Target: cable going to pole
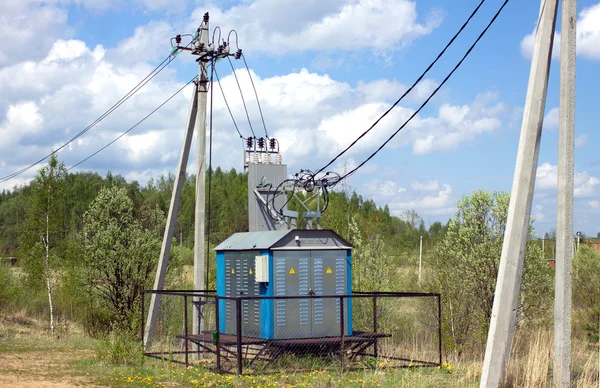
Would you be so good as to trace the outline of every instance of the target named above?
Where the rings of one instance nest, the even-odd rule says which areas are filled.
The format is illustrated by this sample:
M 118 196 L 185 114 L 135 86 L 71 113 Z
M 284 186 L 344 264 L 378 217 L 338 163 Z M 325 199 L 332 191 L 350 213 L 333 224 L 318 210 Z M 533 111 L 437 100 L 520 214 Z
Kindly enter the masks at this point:
M 431 63 L 428 66 L 408 89 L 402 94 L 400 98 L 396 100 L 392 106 L 390 107 L 365 131 L 348 146 L 323 167 L 316 171 L 316 174 L 320 173 L 336 161 L 349 150 L 361 139 L 367 134 L 385 117 L 416 87 L 439 60 L 444 55 L 447 50 L 464 30 L 479 10 L 486 0 L 481 0 L 477 7 L 472 12 L 468 18 Z
M 227 58 L 229 62 L 239 90 L 242 101 L 243 106 L 245 111 L 248 122 L 253 138 L 256 138 L 255 132 L 254 132 L 251 121 L 245 101 L 244 97 L 243 92 L 240 85 L 239 80 L 235 71 L 235 69 L 232 62 L 230 58 L 229 57 Z
M 94 127 L 123 104 L 141 89 L 175 59 L 176 55 L 170 54 L 145 77 L 119 100 L 106 111 L 91 123 L 63 144 L 48 154 L 38 160 L 19 170 L 4 177 L 0 178 L 0 183 L 3 183 L 18 176 L 32 168 L 54 154 L 58 152 L 77 139 Z
M 104 150 L 113 144 L 138 126 L 160 109 L 170 101 L 198 77 L 194 77 L 184 85 L 166 100 L 144 117 L 131 127 L 114 139 L 90 155 L 75 164 L 67 169 L 67 172 L 85 162 Z
M 428 103 L 437 93 L 451 77 L 462 64 L 495 21 L 509 1 L 510 0 L 504 0 L 502 5 L 492 18 L 485 28 L 479 35 L 460 60 L 440 84 L 411 116 L 375 151 L 367 158 L 356 167 L 341 177 L 340 180 L 344 179 L 351 175 L 369 161 L 395 137 Z

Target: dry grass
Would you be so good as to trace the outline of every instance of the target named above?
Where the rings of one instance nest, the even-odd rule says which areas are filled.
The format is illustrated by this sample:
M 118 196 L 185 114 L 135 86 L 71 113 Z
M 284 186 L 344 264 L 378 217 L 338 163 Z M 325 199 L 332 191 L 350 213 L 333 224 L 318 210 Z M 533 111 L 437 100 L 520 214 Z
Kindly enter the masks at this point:
M 505 387 L 552 387 L 553 341 L 553 334 L 551 329 L 541 328 L 536 331 L 529 333 L 522 333 L 516 337 L 506 380 L 504 384 Z M 572 387 L 599 387 L 598 372 L 598 348 L 584 341 L 574 338 L 572 342 Z

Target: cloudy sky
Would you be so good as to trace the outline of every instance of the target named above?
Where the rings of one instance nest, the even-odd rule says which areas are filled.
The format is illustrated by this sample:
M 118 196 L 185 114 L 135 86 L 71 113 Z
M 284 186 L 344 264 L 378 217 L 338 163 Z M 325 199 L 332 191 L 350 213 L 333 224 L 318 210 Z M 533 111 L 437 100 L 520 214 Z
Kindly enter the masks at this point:
M 298 0 L 185 1 L 153 0 L 1 0 L 0 11 L 0 177 L 7 176 L 52 151 L 104 113 L 170 53 L 170 38 L 179 33 L 194 33 L 206 11 L 210 12 L 212 27 L 220 25 L 224 36 L 236 28 L 258 92 L 269 134 L 279 139 L 290 174 L 301 169 L 318 169 L 362 132 L 406 90 L 458 29 L 479 1 L 342 0 L 336 1 Z M 456 200 L 477 189 L 510 191 L 514 168 L 539 1 L 512 1 L 464 64 L 425 109 L 391 143 L 349 181 L 352 188 L 381 205 L 388 204 L 393 214 L 415 209 L 428 222 L 445 221 L 454 213 Z M 593 236 L 600 231 L 600 157 L 594 145 L 598 144 L 596 92 L 600 89 L 600 1 L 580 0 L 578 6 L 578 57 L 576 131 L 575 228 Z M 105 175 L 109 170 L 142 183 L 176 168 L 192 88 L 187 88 L 157 113 L 112 146 L 77 168 Z M 193 58 L 185 53 L 106 119 L 59 153 L 59 158 L 70 167 L 116 137 L 163 102 L 198 72 Z M 416 89 L 331 169 L 341 172 L 360 163 L 412 114 L 453 67 L 500 6 L 502 0 L 487 0 L 468 28 Z M 558 60 L 554 52 L 533 210 L 538 234 L 555 227 L 558 123 Z M 214 165 L 241 170 L 242 145 L 221 98 L 217 92 L 214 103 Z M 243 136 L 251 135 L 230 65 L 224 60 L 216 65 L 228 100 Z M 249 77 L 241 61 L 234 62 L 257 137 L 264 134 Z M 32 179 L 34 168 L 0 186 L 8 189 Z

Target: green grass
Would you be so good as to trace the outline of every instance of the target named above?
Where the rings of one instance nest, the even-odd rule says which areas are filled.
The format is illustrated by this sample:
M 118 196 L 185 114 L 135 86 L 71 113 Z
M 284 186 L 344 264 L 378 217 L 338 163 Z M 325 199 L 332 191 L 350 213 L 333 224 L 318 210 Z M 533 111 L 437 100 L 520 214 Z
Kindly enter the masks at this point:
M 291 372 L 295 365 L 287 363 L 280 366 L 276 373 L 262 374 L 251 374 L 239 376 L 231 374 L 218 374 L 199 365 L 194 365 L 187 368 L 181 365 L 146 357 L 135 365 L 116 366 L 98 357 L 96 352 L 102 341 L 83 337 L 81 334 L 73 333 L 57 339 L 50 338 L 39 324 L 23 327 L 21 324 L 3 321 L 3 334 L 0 338 L 0 362 L 8 360 L 11 366 L 0 367 L 0 376 L 32 375 L 28 371 L 44 369 L 44 373 L 30 378 L 41 383 L 51 380 L 71 382 L 80 385 L 92 384 L 115 387 L 376 387 L 453 387 L 477 386 L 477 379 L 466 377 L 468 368 L 454 372 L 453 368 L 445 368 L 377 369 L 345 372 L 335 369 L 324 370 L 322 361 L 311 363 L 312 370 L 304 372 Z M 61 358 L 63 363 L 61 367 L 44 367 L 44 363 L 49 364 L 55 358 Z

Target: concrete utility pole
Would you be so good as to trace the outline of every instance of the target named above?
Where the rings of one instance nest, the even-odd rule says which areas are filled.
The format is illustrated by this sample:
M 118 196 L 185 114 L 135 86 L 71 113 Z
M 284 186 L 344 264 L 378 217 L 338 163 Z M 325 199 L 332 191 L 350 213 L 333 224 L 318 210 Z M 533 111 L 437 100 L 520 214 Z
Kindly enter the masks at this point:
M 198 85 L 195 86 L 187 122 L 187 128 L 185 134 L 174 184 L 163 240 L 153 290 L 162 290 L 167 269 L 167 265 L 170 253 L 171 244 L 183 185 L 186 178 L 186 171 L 195 125 L 198 106 Z M 160 294 L 151 294 L 151 300 L 149 309 L 149 313 L 144 333 L 144 347 L 148 346 L 153 336 L 154 328 L 160 302 Z
M 571 360 L 571 313 L 572 279 L 573 239 L 573 216 L 575 109 L 576 37 L 576 0 L 562 0 L 561 38 L 560 82 L 558 165 L 557 223 L 555 286 L 554 333 L 554 351 L 553 386 L 565 388 L 570 387 Z M 578 246 L 580 233 L 578 232 Z
M 205 290 L 205 258 L 204 254 L 205 250 L 205 196 L 206 152 L 206 114 L 209 80 L 207 76 L 208 56 L 200 54 L 199 61 L 199 71 L 198 106 L 196 121 L 197 125 L 197 147 L 196 170 L 195 225 L 194 252 L 194 290 Z M 209 49 L 208 39 L 209 31 L 209 15 L 206 13 L 199 32 L 199 38 L 200 44 L 205 50 Z M 203 309 L 201 304 L 198 313 L 193 315 L 193 333 L 199 333 L 203 327 L 200 318 Z
M 498 387 L 506 372 L 516 325 L 516 316 L 522 279 L 525 249 L 528 236 L 531 207 L 538 161 L 539 149 L 545 106 L 558 0 L 542 0 L 534 47 L 518 151 L 504 239 L 487 342 L 480 387 Z

